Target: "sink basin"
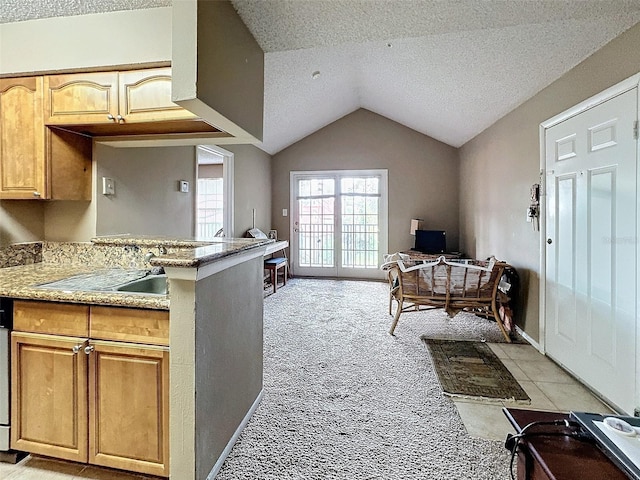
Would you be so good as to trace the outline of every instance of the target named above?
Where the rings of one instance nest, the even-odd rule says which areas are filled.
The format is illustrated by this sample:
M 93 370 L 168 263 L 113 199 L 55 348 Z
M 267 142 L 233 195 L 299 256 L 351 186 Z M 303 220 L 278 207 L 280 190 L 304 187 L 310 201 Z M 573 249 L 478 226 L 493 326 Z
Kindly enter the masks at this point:
M 135 280 L 115 288 L 116 291 L 151 294 L 166 295 L 167 293 L 167 279 L 166 275 L 150 275 L 140 279 Z

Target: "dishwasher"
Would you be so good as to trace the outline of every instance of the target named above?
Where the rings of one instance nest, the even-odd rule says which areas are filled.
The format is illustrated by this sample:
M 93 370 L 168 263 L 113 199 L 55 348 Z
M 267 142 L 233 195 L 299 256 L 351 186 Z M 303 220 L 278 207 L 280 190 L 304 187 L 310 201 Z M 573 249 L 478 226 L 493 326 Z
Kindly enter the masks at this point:
M 12 325 L 12 304 L 10 299 L 0 298 L 0 451 L 9 451 L 10 447 L 9 441 L 10 435 L 10 332 Z

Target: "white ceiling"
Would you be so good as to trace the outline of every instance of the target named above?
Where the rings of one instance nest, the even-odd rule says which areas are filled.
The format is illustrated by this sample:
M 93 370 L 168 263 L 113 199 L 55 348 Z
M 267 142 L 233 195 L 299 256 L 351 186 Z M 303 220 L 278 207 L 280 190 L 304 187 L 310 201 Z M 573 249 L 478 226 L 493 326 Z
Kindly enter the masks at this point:
M 640 20 L 640 0 L 231 0 L 234 6 L 265 52 L 265 101 L 263 150 L 273 154 L 359 108 L 365 108 L 456 147 L 462 145 L 558 78 L 574 66 Z M 46 17 L 154 7 L 171 5 L 171 0 L 1 0 L 0 23 Z M 320 71 L 320 78 L 312 79 L 312 72 Z

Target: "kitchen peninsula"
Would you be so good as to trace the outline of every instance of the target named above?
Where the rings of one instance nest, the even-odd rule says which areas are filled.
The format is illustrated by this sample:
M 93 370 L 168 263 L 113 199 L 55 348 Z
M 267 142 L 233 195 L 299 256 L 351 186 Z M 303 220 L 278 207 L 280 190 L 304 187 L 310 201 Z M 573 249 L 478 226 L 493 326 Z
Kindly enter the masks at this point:
M 19 299 L 16 303 L 42 305 L 64 305 L 76 310 L 86 305 L 89 325 L 96 318 L 108 326 L 111 318 L 119 319 L 119 315 L 102 315 L 101 308 L 118 312 L 159 312 L 150 316 L 162 324 L 162 312 L 168 311 L 168 348 L 164 346 L 169 363 L 168 402 L 169 458 L 163 458 L 163 476 L 183 480 L 198 480 L 214 477 L 239 434 L 259 403 L 262 395 L 262 318 L 263 300 L 262 259 L 270 240 L 240 239 L 218 239 L 214 242 L 198 242 L 157 238 L 116 236 L 93 239 L 91 244 L 43 244 L 42 262 L 0 269 L 0 297 Z M 104 291 L 58 290 L 38 285 L 80 274 L 86 274 L 106 268 L 128 270 L 149 267 L 149 263 L 166 271 L 169 287 L 168 295 Z M 92 353 L 92 340 L 88 334 L 82 347 Z M 89 449 L 97 443 L 89 438 Z M 123 437 L 131 432 L 122 431 Z

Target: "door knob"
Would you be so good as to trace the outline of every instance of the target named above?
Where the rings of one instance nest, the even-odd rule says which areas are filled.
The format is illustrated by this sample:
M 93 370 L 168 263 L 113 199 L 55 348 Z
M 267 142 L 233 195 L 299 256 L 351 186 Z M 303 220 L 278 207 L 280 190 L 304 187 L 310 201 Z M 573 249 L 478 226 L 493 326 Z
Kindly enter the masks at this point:
M 552 239 L 550 238 L 547 239 L 547 244 L 552 244 Z

